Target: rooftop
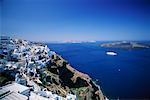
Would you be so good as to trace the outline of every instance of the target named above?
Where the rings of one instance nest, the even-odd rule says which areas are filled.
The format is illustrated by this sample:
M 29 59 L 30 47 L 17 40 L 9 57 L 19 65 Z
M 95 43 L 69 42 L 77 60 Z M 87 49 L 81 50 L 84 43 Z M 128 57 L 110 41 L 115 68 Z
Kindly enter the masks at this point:
M 28 97 L 21 94 L 15 92 L 11 92 L 5 89 L 1 89 L 0 92 L 0 100 L 27 100 L 28 98 Z
M 19 92 L 20 93 L 29 89 L 29 88 L 20 84 L 16 83 L 11 83 L 13 84 L 9 84 L 2 87 L 1 88 L 6 90 L 9 91 L 18 93 Z

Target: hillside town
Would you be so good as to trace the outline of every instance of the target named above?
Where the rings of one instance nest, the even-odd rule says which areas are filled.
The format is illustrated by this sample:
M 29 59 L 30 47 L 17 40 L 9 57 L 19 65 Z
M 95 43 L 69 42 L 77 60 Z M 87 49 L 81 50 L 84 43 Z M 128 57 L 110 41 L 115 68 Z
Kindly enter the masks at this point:
M 1 38 L 1 46 L 0 57 L 1 55 L 0 66 L 1 76 L 3 82 L 2 81 L 1 85 L 8 83 L 3 83 L 4 82 L 3 79 L 6 80 L 5 78 L 9 78 L 11 79 L 7 82 L 12 81 L 14 81 L 13 82 L 7 85 L 1 87 L 0 93 L 1 97 L 0 98 L 5 100 L 6 98 L 10 100 L 15 100 L 13 99 L 18 98 L 17 100 L 21 99 L 26 100 L 29 98 L 31 100 L 49 100 L 47 99 L 54 100 L 75 100 L 76 98 L 76 96 L 72 94 L 67 94 L 66 98 L 63 97 L 58 95 L 57 94 L 47 90 L 44 86 L 42 86 L 44 87 L 37 85 L 42 83 L 40 79 L 40 74 L 45 72 L 46 71 L 41 69 L 47 66 L 46 65 L 50 60 L 50 58 L 55 52 L 49 50 L 49 49 L 46 45 L 40 44 L 35 44 L 24 40 L 14 39 L 14 40 L 9 37 L 3 36 Z M 4 73 L 4 77 L 3 75 Z
M 92 82 L 90 77 L 87 75 L 78 71 L 71 67 L 69 63 L 63 59 L 60 55 L 57 54 L 53 51 L 48 48 L 47 45 L 40 43 L 30 42 L 25 40 L 19 39 L 13 39 L 9 37 L 5 36 L 1 36 L 0 49 L 0 99 L 3 100 L 91 100 L 92 97 L 93 99 L 94 100 L 103 100 L 107 98 L 102 94 L 102 93 L 100 89 L 96 84 Z

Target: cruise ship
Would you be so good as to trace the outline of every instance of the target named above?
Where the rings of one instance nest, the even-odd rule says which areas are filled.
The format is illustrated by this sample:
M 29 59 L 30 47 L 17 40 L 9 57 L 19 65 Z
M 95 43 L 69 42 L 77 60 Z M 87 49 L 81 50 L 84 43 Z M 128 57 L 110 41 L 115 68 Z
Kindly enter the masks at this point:
M 110 51 L 109 51 L 105 53 L 108 55 L 115 56 L 117 55 L 117 53 Z

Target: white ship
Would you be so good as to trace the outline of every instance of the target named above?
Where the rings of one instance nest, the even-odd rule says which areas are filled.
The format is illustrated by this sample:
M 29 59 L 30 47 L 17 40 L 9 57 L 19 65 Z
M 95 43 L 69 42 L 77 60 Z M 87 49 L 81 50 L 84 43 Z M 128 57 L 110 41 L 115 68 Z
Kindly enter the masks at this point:
M 117 53 L 110 51 L 105 53 L 108 55 L 115 56 L 117 55 Z

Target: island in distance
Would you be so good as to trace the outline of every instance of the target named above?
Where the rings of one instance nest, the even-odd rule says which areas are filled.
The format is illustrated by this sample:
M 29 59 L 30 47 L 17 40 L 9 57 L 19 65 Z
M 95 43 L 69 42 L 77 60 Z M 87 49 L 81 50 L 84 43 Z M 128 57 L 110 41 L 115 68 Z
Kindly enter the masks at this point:
M 150 48 L 150 44 L 149 44 L 142 42 L 137 42 L 123 41 L 119 41 L 119 42 L 105 43 L 104 43 L 100 45 L 101 47 L 114 48 L 128 49 L 145 49 Z

